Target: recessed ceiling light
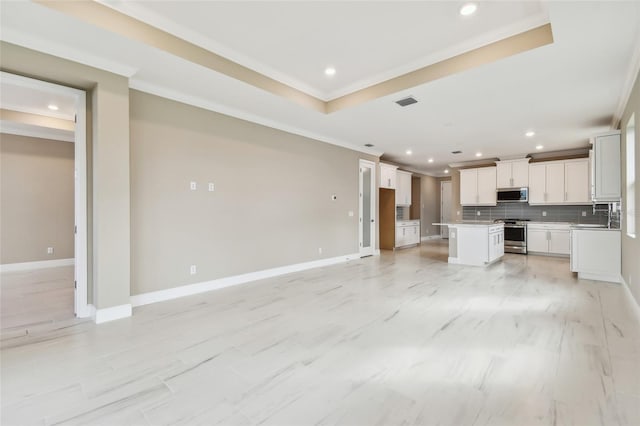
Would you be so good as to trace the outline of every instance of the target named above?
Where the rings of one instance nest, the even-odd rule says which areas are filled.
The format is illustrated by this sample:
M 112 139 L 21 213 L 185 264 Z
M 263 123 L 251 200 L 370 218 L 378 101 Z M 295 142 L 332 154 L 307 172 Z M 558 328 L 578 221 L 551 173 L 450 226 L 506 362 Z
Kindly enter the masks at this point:
M 406 150 L 406 154 L 408 155 L 412 155 L 413 151 L 412 153 L 412 150 Z
M 428 161 L 429 163 L 433 163 L 434 161 L 434 159 L 433 158 L 429 158 Z
M 53 104 L 49 104 L 48 107 L 48 109 L 55 111 L 56 111 L 60 108 L 57 105 Z
M 531 137 L 535 136 L 535 132 L 533 131 L 528 131 L 524 134 L 526 135 L 524 136 Z
M 444 173 L 449 173 L 449 171 L 450 170 L 446 169 L 445 168 Z
M 475 154 L 476 157 L 480 157 L 483 155 L 481 154 L 483 153 L 479 152 Z
M 336 69 L 333 67 L 327 67 L 324 72 L 326 76 L 334 76 L 336 73 Z
M 538 145 L 534 148 L 536 148 L 536 150 L 540 150 L 544 148 L 544 146 L 542 145 Z
M 478 6 L 474 3 L 465 3 L 460 9 L 459 13 L 464 16 L 468 16 L 471 15 L 476 12 Z

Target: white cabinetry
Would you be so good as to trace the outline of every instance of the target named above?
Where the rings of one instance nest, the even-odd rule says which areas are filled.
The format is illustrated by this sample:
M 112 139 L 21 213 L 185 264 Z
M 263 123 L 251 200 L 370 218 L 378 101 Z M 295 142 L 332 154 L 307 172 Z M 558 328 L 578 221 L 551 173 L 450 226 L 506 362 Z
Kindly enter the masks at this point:
M 397 222 L 396 227 L 396 247 L 399 248 L 405 246 L 414 245 L 420 243 L 420 220 L 411 220 L 407 221 Z
M 569 161 L 565 163 L 565 202 L 573 204 L 586 203 L 590 203 L 589 166 L 589 159 L 580 159 L 582 160 Z
M 516 188 L 527 187 L 529 184 L 529 159 L 520 159 L 516 160 L 508 160 L 496 162 L 497 188 Z
M 490 263 L 496 260 L 504 255 L 504 230 L 503 226 L 494 226 L 489 228 L 489 249 L 488 262 Z
M 412 191 L 411 186 L 412 174 L 408 172 L 400 171 L 396 171 L 397 180 L 396 185 L 396 205 L 411 205 L 411 196 Z
M 620 282 L 621 266 L 621 239 L 620 230 L 600 229 L 571 229 L 571 271 L 578 272 L 578 278 L 616 282 Z
M 621 197 L 621 189 L 620 174 L 621 167 L 620 158 L 621 144 L 620 132 L 616 132 L 594 137 L 592 142 L 593 146 L 592 185 L 591 189 L 593 200 L 597 202 L 619 201 Z
M 392 189 L 396 189 L 396 174 L 397 166 L 390 165 L 388 164 L 380 163 L 380 188 Z
M 538 223 L 531 223 L 527 225 L 527 251 L 531 253 L 535 253 L 555 255 L 561 255 L 565 256 L 570 254 L 570 225 L 567 223 L 552 223 L 548 224 Z
M 571 204 L 590 204 L 589 187 L 589 158 L 582 159 L 534 163 L 529 165 L 529 204 L 550 204 L 554 205 Z
M 460 202 L 462 206 L 485 205 L 496 205 L 496 167 L 484 167 L 486 168 L 466 169 L 460 170 Z
M 454 223 L 448 225 L 450 230 L 449 251 L 449 263 L 479 266 L 487 265 L 493 263 L 504 255 L 504 228 L 502 224 L 460 224 Z

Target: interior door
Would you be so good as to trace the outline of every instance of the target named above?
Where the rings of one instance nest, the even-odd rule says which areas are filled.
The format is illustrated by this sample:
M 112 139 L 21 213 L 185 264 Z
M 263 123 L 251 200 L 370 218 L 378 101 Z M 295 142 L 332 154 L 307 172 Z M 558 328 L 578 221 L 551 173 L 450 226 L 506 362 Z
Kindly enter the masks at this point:
M 451 221 L 451 207 L 452 189 L 452 185 L 451 181 L 441 181 L 441 203 L 440 222 L 442 223 Z M 448 226 L 440 226 L 441 237 L 448 240 Z
M 376 189 L 375 182 L 375 163 L 365 160 L 360 160 L 359 167 L 359 252 L 361 257 L 370 256 L 374 254 L 375 250 L 375 210 L 376 202 L 375 193 Z

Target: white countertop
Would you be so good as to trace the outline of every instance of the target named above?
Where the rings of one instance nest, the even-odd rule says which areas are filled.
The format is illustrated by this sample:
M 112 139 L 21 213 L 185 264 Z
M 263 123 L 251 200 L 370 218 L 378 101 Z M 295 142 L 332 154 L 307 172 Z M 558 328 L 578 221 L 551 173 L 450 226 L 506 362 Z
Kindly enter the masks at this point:
M 501 226 L 505 225 L 502 223 L 495 223 L 492 221 L 462 221 L 460 222 L 450 222 L 436 223 L 432 223 L 432 225 L 442 226 L 457 227 L 478 227 Z

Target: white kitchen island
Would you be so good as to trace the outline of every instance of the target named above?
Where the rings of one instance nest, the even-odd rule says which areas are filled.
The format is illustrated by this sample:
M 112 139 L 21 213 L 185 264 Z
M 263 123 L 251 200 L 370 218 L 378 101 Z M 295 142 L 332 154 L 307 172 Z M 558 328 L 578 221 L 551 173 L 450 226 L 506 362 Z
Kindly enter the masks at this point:
M 449 232 L 449 252 L 448 263 L 457 264 L 477 266 L 485 266 L 493 263 L 499 259 L 504 255 L 504 224 L 500 223 L 486 222 L 456 222 L 452 223 L 434 223 L 434 225 L 444 225 L 448 226 Z

